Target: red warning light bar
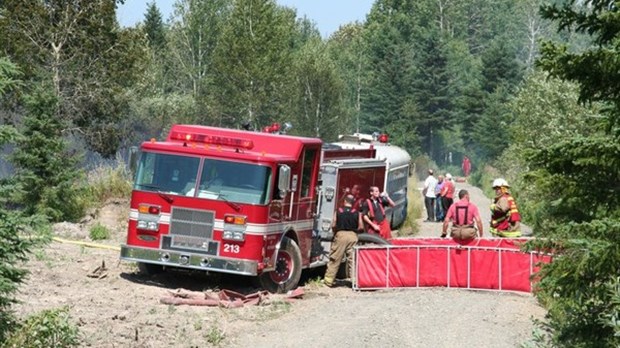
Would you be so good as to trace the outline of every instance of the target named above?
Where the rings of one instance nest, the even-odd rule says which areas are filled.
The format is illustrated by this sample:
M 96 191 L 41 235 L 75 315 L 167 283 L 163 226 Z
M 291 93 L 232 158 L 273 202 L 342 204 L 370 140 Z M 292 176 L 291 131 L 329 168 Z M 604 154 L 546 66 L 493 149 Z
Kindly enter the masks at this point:
M 218 136 L 201 134 L 182 132 L 172 132 L 170 136 L 170 140 L 177 140 L 189 142 L 193 142 L 231 147 L 248 149 L 252 149 L 254 145 L 252 140 L 240 138 Z

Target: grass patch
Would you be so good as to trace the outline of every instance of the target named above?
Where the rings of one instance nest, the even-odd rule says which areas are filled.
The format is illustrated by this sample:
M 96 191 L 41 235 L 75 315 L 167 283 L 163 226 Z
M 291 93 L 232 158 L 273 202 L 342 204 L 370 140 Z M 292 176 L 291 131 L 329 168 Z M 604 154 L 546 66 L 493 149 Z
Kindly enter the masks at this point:
M 224 341 L 225 337 L 224 331 L 220 329 L 220 328 L 216 326 L 212 326 L 209 330 L 205 335 L 205 338 L 210 345 L 218 346 Z
M 92 240 L 102 240 L 109 239 L 110 235 L 110 232 L 108 228 L 104 226 L 99 223 L 97 223 L 90 228 L 89 235 Z
M 44 261 L 49 259 L 49 258 L 45 250 L 43 249 L 38 249 L 33 252 L 33 256 L 34 255 L 36 260 L 39 261 Z
M 122 160 L 118 159 L 114 165 L 102 165 L 88 172 L 87 177 L 87 195 L 94 206 L 99 206 L 111 198 L 129 198 L 132 188 L 132 178 L 131 174 L 126 168 Z
M 315 289 L 319 288 L 322 286 L 321 281 L 322 281 L 322 277 L 314 277 L 316 278 L 311 278 L 306 281 L 305 285 L 310 288 Z

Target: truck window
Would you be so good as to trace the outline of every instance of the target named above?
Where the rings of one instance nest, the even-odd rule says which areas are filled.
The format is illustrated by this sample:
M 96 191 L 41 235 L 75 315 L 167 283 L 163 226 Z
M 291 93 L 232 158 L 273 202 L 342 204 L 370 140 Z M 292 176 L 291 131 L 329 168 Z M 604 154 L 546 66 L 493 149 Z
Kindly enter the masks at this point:
M 169 193 L 170 194 L 183 195 L 195 184 L 200 162 L 200 158 L 196 157 L 162 154 L 145 152 L 140 157 L 134 188 L 137 190 Z
M 254 164 L 211 159 L 205 159 L 204 161 L 197 197 L 202 198 L 225 200 L 239 203 L 258 204 L 265 204 L 268 202 L 271 183 L 271 168 Z
M 304 155 L 303 169 L 301 186 L 300 197 L 306 197 L 311 196 L 311 182 L 315 160 L 316 155 L 318 150 L 314 149 L 306 149 Z

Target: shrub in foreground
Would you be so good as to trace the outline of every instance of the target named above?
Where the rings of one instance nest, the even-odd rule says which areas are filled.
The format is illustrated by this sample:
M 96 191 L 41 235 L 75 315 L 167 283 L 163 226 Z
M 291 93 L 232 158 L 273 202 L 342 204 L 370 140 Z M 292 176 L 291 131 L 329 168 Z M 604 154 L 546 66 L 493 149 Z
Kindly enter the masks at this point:
M 16 330 L 9 336 L 7 341 L 2 347 L 8 348 L 19 347 L 42 348 L 54 347 L 56 348 L 77 347 L 79 344 L 79 331 L 77 327 L 70 322 L 70 318 L 67 307 L 62 308 L 46 310 L 31 316 L 17 326 Z

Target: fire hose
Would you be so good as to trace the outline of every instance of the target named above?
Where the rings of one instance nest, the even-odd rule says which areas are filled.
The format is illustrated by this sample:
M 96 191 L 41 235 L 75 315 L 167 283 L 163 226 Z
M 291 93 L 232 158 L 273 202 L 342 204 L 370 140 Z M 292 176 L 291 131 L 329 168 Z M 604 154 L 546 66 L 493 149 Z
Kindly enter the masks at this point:
M 102 244 L 87 242 L 68 240 L 56 237 L 51 238 L 57 242 L 68 244 L 80 245 L 81 246 L 93 248 L 107 249 L 109 250 L 120 251 L 120 247 L 119 246 Z

